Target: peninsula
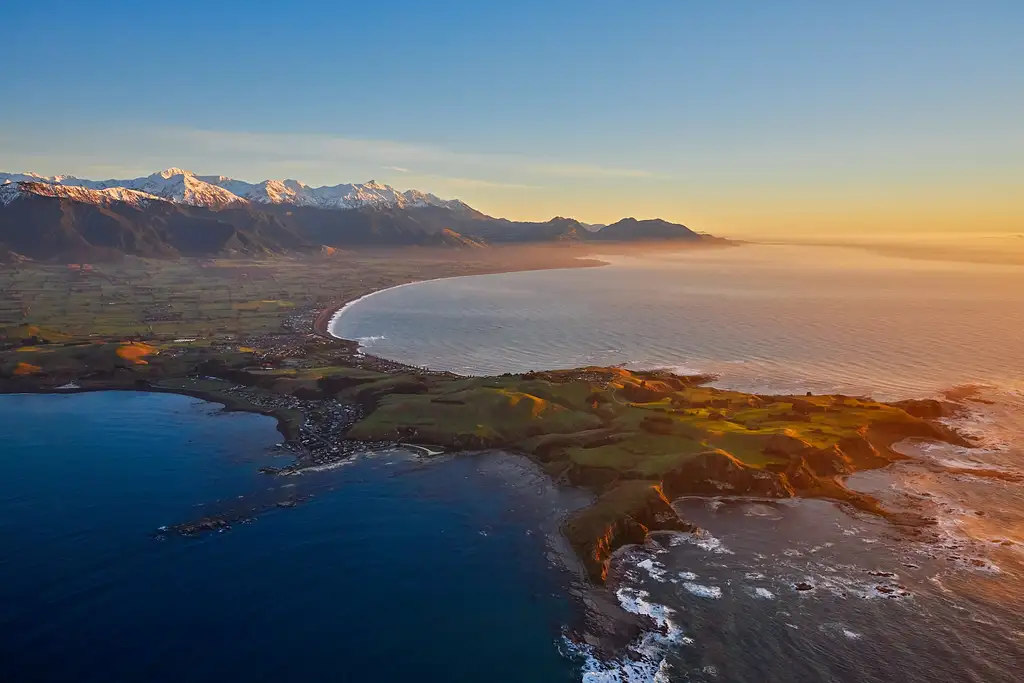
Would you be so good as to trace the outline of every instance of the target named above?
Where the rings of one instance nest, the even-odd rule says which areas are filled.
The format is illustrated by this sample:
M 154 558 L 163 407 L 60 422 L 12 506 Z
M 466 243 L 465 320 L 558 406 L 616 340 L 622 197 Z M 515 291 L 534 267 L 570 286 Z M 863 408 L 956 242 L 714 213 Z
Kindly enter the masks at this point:
M 238 279 L 254 303 L 230 304 L 229 314 L 182 321 L 183 331 L 138 333 L 88 332 L 88 326 L 13 325 L 0 330 L 0 392 L 75 391 L 122 389 L 181 393 L 276 417 L 295 462 L 285 468 L 265 468 L 270 477 L 338 462 L 357 452 L 397 444 L 426 445 L 425 453 L 503 449 L 529 456 L 555 480 L 592 491 L 595 502 L 566 520 L 563 530 L 593 583 L 604 582 L 613 551 L 626 544 L 642 542 L 650 531 L 693 528 L 675 514 L 669 501 L 681 495 L 746 495 L 773 498 L 800 496 L 827 498 L 890 517 L 896 523 L 913 527 L 927 521 L 886 512 L 874 499 L 844 487 L 843 478 L 855 471 L 883 467 L 903 457 L 892 446 L 907 437 L 968 444 L 936 420 L 949 412 L 951 405 L 934 400 L 888 404 L 860 397 L 833 395 L 770 396 L 707 387 L 712 378 L 598 367 L 486 377 L 464 377 L 414 368 L 362 354 L 355 342 L 329 337 L 325 327 L 338 306 L 367 292 L 359 286 L 329 305 L 284 306 L 269 293 L 286 287 L 279 278 L 260 279 L 260 268 L 282 268 L 280 264 L 247 265 L 250 276 Z M 116 297 L 129 287 L 123 275 L 75 272 L 72 287 L 98 286 L 102 296 Z M 228 526 L 230 519 L 205 519 L 184 522 L 174 530 L 188 534 Z M 486 265 L 425 269 L 421 276 L 488 271 Z M 173 314 L 181 302 L 161 306 L 149 301 L 145 310 Z M 205 272 L 237 274 L 233 266 L 219 264 Z M 397 284 L 407 279 L 382 277 L 381 284 Z M 203 334 L 196 324 L 219 329 Z M 111 324 L 96 318 L 94 330 Z

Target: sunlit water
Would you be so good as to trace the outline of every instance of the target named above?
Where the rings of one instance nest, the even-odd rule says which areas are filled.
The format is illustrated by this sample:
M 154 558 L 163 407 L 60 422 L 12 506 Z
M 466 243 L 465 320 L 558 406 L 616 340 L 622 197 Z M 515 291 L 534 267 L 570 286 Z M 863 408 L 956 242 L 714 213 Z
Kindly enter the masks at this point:
M 935 396 L 954 385 L 980 385 L 980 394 L 955 426 L 978 437 L 973 450 L 924 443 L 903 446 L 921 461 L 855 476 L 849 484 L 877 495 L 894 508 L 909 508 L 935 517 L 938 523 L 918 538 L 908 538 L 876 519 L 852 514 L 823 502 L 676 501 L 680 514 L 708 529 L 706 538 L 665 540 L 623 555 L 618 563 L 623 606 L 655 616 L 666 628 L 637 644 L 642 661 L 591 662 L 587 680 L 772 681 L 1017 681 L 1024 664 L 1024 488 L 1020 481 L 938 472 L 929 463 L 1024 475 L 1024 267 L 891 257 L 857 249 L 753 245 L 732 249 L 611 258 L 603 268 L 518 273 L 439 280 L 382 292 L 354 304 L 333 322 L 335 335 L 362 340 L 368 352 L 408 363 L 474 375 L 609 363 L 719 374 L 719 385 L 754 391 L 810 391 L 867 394 L 883 399 Z
M 913 260 L 881 256 L 857 249 L 753 246 L 639 257 L 608 257 L 613 265 L 601 268 L 514 273 L 439 280 L 382 292 L 351 306 L 333 325 L 338 336 L 365 340 L 368 352 L 414 364 L 474 375 L 593 364 L 671 367 L 720 373 L 723 385 L 870 392 L 881 397 L 916 396 L 961 383 L 988 382 L 1014 384 L 1022 379 L 1024 346 L 1024 267 Z

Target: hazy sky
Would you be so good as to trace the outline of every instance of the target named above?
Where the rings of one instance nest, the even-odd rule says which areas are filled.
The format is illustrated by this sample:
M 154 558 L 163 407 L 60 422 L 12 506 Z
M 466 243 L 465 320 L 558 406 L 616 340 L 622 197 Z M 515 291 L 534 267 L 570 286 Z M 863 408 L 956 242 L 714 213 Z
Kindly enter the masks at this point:
M 253 180 L 292 177 L 314 184 L 376 180 L 462 198 L 487 213 L 529 220 L 567 214 L 592 223 L 656 215 L 720 234 L 862 231 L 1024 230 L 1024 0 L 831 2 L 589 0 L 314 2 L 175 0 L 171 3 L 59 1 L 5 3 L 0 18 L 4 70 L 0 82 L 0 170 L 106 177 L 136 176 L 171 166 Z

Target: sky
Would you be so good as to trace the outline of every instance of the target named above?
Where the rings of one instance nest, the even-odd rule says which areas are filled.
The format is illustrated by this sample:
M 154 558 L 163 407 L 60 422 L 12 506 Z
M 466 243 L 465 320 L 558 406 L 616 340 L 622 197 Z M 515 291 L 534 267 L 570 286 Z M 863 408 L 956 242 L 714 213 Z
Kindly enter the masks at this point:
M 296 178 L 313 185 L 374 180 L 462 199 L 488 214 L 529 221 L 568 215 L 595 224 L 626 217 L 661 217 L 717 234 L 763 236 L 965 231 L 1024 233 L 1024 2 L 1017 0 L 861 2 L 701 0 L 418 1 L 301 3 L 176 0 L 171 3 L 56 1 L 9 3 L 0 12 L 0 43 L 5 67 L 0 84 L 0 169 L 99 178 L 134 177 L 172 166 L 249 180 Z

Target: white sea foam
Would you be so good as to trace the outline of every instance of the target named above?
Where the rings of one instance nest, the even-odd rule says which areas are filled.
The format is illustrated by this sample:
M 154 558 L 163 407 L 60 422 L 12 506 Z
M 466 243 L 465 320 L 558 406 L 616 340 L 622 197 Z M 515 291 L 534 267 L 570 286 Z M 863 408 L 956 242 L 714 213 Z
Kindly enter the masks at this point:
M 346 467 L 354 463 L 358 460 L 358 456 L 353 455 L 348 458 L 321 465 L 317 465 L 305 467 L 299 469 L 282 472 L 278 476 L 297 476 L 305 474 L 330 471 Z
M 685 635 L 670 617 L 675 612 L 671 608 L 649 601 L 650 594 L 644 590 L 625 587 L 618 590 L 616 594 L 623 609 L 632 613 L 649 617 L 658 626 L 658 630 L 645 633 L 630 648 L 635 655 L 615 660 L 604 660 L 596 656 L 590 646 L 563 641 L 564 650 L 582 659 L 583 683 L 668 683 L 671 668 L 664 656 L 667 650 L 678 646 L 692 644 L 693 640 Z
M 660 626 L 666 626 L 670 623 L 669 616 L 675 612 L 671 608 L 649 601 L 650 593 L 644 590 L 627 587 L 622 587 L 615 593 L 622 608 L 631 613 L 648 616 Z
M 719 599 L 722 595 L 722 590 L 720 587 L 712 586 L 708 586 L 692 582 L 683 582 L 683 587 L 692 594 L 701 597 L 711 599 Z
M 817 564 L 810 568 L 815 574 L 789 579 L 792 585 L 802 582 L 812 585 L 816 591 L 799 591 L 804 595 L 811 595 L 818 591 L 824 591 L 836 597 L 848 599 L 852 598 L 865 599 L 904 599 L 913 597 L 912 593 L 899 585 L 893 577 L 882 578 L 863 575 L 863 571 L 847 566 L 837 566 Z
M 670 667 L 663 658 L 650 659 L 641 654 L 638 660 L 624 658 L 620 660 L 606 661 L 595 656 L 591 648 L 566 641 L 562 648 L 569 654 L 582 659 L 582 683 L 668 683 Z
M 670 546 L 677 547 L 686 544 L 694 545 L 708 552 L 723 554 L 733 554 L 730 550 L 724 546 L 721 540 L 715 537 L 705 530 L 700 530 L 696 532 L 673 532 L 670 538 Z
M 651 578 L 657 581 L 664 582 L 667 576 L 667 572 L 663 564 L 652 559 L 648 558 L 637 563 L 637 566 L 647 571 Z
M 653 367 L 649 364 L 646 365 L 640 364 L 635 367 L 631 364 L 627 364 L 633 369 L 663 369 L 680 376 L 699 376 L 709 374 L 705 369 L 701 369 L 694 366 L 678 365 Z
M 355 339 L 364 347 L 372 345 L 375 342 L 388 339 L 383 335 L 372 335 L 370 336 L 359 337 Z
M 755 587 L 753 592 L 756 598 L 771 600 L 777 597 L 769 590 L 765 588 L 761 587 Z

